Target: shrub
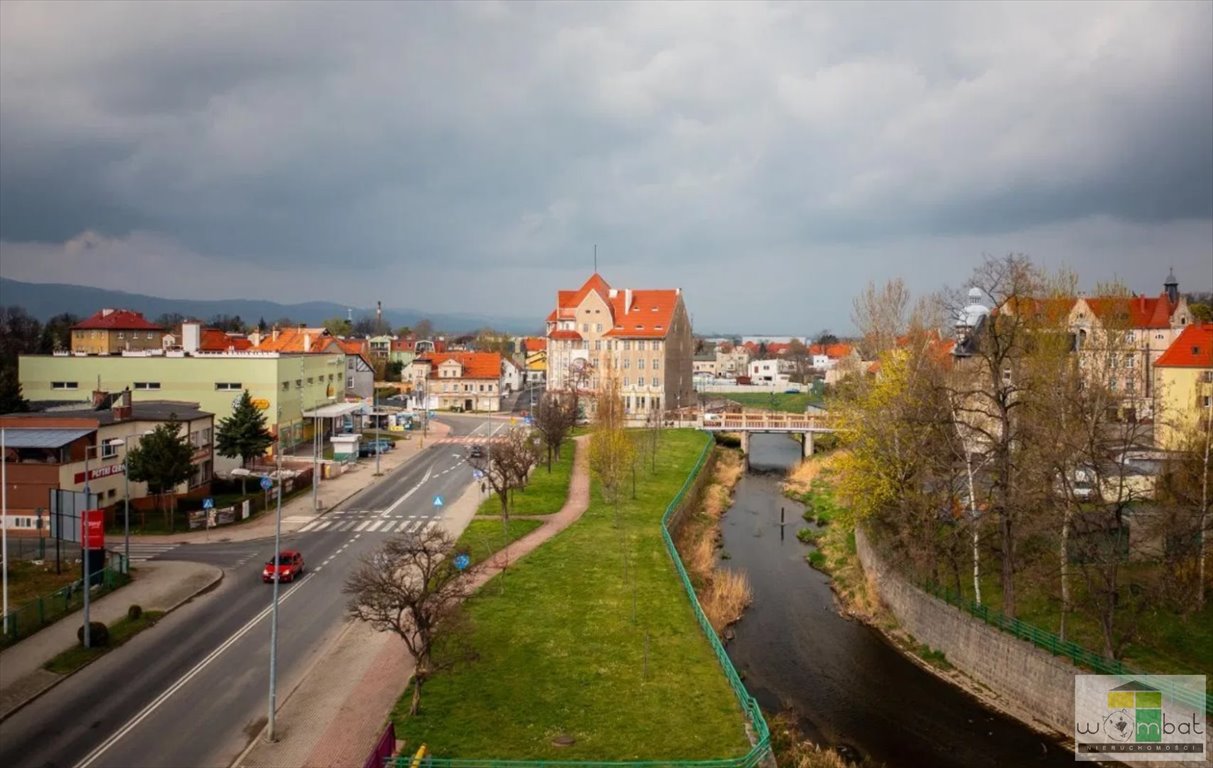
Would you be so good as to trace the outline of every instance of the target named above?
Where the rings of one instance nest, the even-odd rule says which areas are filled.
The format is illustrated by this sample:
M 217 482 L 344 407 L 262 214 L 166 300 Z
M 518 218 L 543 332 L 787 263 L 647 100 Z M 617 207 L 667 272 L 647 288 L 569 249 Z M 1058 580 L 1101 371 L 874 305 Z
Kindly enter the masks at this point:
M 138 620 L 143 615 L 143 609 L 138 604 L 132 604 L 128 609 L 127 615 L 129 620 L 134 621 Z
M 89 623 L 90 633 L 90 643 L 91 647 L 99 647 L 108 645 L 109 639 L 109 634 L 108 627 L 102 622 L 93 621 Z M 84 626 L 82 625 L 78 630 L 77 635 L 78 641 L 83 647 L 84 641 Z

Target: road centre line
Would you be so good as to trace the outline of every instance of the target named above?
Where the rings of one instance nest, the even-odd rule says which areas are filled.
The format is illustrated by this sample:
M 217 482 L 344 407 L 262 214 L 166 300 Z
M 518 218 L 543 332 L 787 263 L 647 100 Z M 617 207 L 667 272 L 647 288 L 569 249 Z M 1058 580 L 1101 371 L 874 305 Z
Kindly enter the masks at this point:
M 422 486 L 426 482 L 430 479 L 433 471 L 433 466 L 431 465 L 420 482 L 404 494 L 385 510 L 385 515 L 391 513 Z
M 75 768 L 87 768 L 98 759 L 118 741 L 137 726 L 177 691 L 185 685 L 227 649 L 237 642 L 273 611 L 271 604 L 264 609 L 161 694 L 116 732 L 84 758 Z M 298 586 L 279 598 L 279 606 L 287 600 L 313 577 L 310 573 Z

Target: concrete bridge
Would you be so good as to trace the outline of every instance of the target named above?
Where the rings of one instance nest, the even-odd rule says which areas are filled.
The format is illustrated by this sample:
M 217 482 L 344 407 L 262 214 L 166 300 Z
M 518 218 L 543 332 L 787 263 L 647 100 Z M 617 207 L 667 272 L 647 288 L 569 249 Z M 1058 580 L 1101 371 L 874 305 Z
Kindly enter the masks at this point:
M 742 450 L 749 457 L 749 435 L 756 433 L 780 433 L 799 434 L 803 436 L 803 455 L 806 459 L 814 454 L 814 435 L 820 433 L 831 433 L 835 431 L 828 414 L 799 414 L 762 411 L 762 412 L 727 413 L 707 413 L 702 415 L 700 425 L 703 429 L 714 432 L 740 433 Z

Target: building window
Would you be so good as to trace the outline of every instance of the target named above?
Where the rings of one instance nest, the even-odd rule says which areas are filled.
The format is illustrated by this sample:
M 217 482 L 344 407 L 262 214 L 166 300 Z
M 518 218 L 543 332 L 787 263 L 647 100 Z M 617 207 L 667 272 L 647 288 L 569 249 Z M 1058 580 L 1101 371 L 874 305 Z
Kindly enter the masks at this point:
M 660 360 L 656 358 L 652 360 L 652 364 L 651 366 L 652 370 L 659 370 L 660 364 Z
M 148 331 L 146 335 L 147 340 L 152 340 L 153 338 L 153 332 L 149 331 Z
M 124 332 L 120 331 L 117 334 L 117 338 L 122 341 L 125 337 Z
M 116 457 L 118 453 L 118 447 L 123 443 L 120 441 L 113 442 L 108 440 L 102 442 L 100 448 L 102 460 Z
M 637 360 L 637 369 L 642 370 L 645 368 L 645 359 L 641 358 Z
M 215 389 L 220 391 L 237 390 L 242 390 L 242 384 L 239 382 L 215 382 Z M 284 382 L 284 389 L 286 388 Z
M 659 386 L 659 381 L 658 377 L 653 377 L 652 380 L 652 387 L 654 388 L 658 388 Z
M 637 346 L 637 350 L 643 351 L 645 348 L 645 344 L 644 340 L 639 340 L 636 342 Z
M 602 341 L 600 340 L 596 340 L 595 343 L 595 350 L 597 351 L 601 351 L 602 349 Z
M 296 379 L 295 382 L 295 388 L 299 390 L 302 386 L 302 379 Z
M 622 344 L 622 349 L 627 352 L 630 348 L 630 341 L 628 340 L 624 340 L 620 343 Z
M 660 351 L 662 348 L 662 342 L 659 340 L 655 340 L 651 342 L 651 347 L 653 351 Z M 657 327 L 660 329 L 660 326 Z
M 597 323 L 596 325 L 595 323 L 595 332 L 600 333 L 602 332 L 602 325 L 601 323 Z
M 284 392 L 289 391 L 289 381 L 285 381 L 281 382 L 281 390 Z
M 310 385 L 314 384 L 314 377 L 308 377 L 306 382 Z
M 52 382 L 52 389 L 62 390 L 65 389 L 77 389 L 78 385 L 77 382 L 57 381 L 59 382 Z
M 161 386 L 160 382 L 134 382 L 132 387 L 136 390 L 159 390 Z
M 583 323 L 582 326 L 582 332 L 584 333 L 588 333 L 589 325 L 588 323 Z

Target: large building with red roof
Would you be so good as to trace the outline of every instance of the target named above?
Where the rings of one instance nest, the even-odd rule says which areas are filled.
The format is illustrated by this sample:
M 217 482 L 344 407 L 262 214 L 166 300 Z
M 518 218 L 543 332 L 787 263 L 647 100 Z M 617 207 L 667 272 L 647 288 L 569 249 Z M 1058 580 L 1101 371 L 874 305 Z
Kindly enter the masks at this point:
M 596 272 L 577 290 L 559 290 L 555 309 L 547 317 L 548 360 L 547 390 L 560 391 L 575 385 L 589 395 L 597 390 L 608 374 L 618 379 L 626 413 L 635 421 L 694 404 L 692 328 L 680 289 L 614 289 Z
M 1116 349 L 1120 373 L 1111 384 L 1123 394 L 1128 418 L 1153 418 L 1157 398 L 1155 390 L 1155 365 L 1177 339 L 1194 321 L 1185 298 L 1180 294 L 1174 273 L 1169 273 L 1162 292 L 1156 297 L 1137 296 L 1121 297 L 1080 297 L 1074 300 L 1068 316 L 1069 331 L 1074 335 L 1075 348 L 1080 355 L 1100 354 L 1105 348 Z M 1124 339 L 1107 346 L 1104 341 L 1109 330 Z
M 77 354 L 116 355 L 126 351 L 138 351 L 161 348 L 164 329 L 145 319 L 141 313 L 130 310 L 105 308 L 71 328 L 71 351 Z
M 1180 448 L 1188 434 L 1195 428 L 1208 429 L 1213 416 L 1213 323 L 1189 324 L 1154 364 L 1155 378 L 1155 437 L 1159 447 L 1172 450 Z

